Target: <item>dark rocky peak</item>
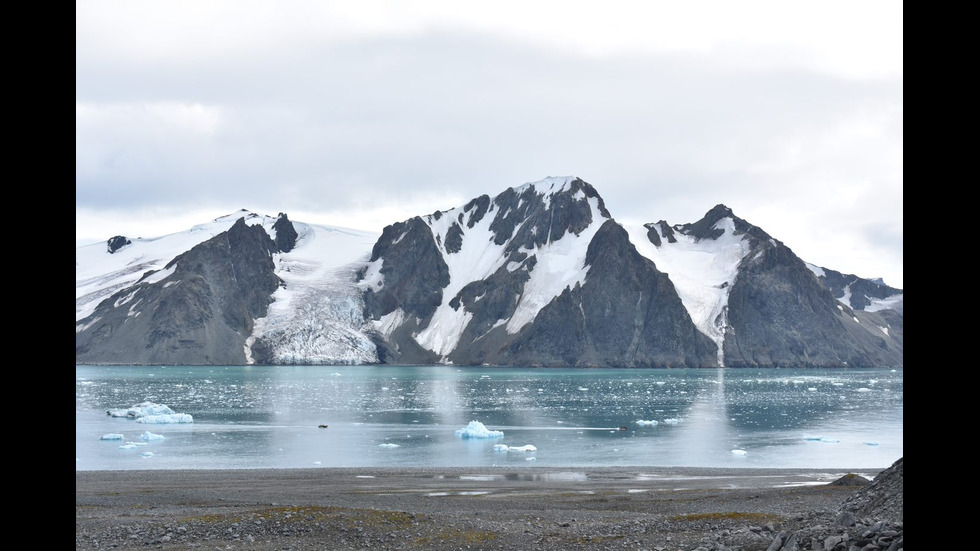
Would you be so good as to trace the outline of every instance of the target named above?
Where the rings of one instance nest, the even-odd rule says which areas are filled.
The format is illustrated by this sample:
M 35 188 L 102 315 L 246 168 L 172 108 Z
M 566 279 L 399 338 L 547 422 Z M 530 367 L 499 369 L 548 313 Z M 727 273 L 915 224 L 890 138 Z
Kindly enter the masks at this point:
M 830 290 L 836 299 L 841 299 L 849 295 L 849 305 L 856 310 L 863 310 L 872 304 L 874 300 L 882 300 L 903 294 L 903 290 L 886 285 L 881 278 L 864 278 L 851 274 L 844 274 L 838 271 L 825 268 L 818 268 L 815 272 L 818 277 Z
M 563 178 L 550 178 L 514 188 L 509 188 L 494 198 L 493 203 L 497 213 L 489 228 L 495 233 L 494 242 L 501 245 L 510 241 L 507 252 L 513 252 L 523 248 L 531 249 L 560 239 L 567 233 L 579 234 L 594 221 L 590 199 L 595 199 L 599 213 L 603 218 L 611 218 L 602 199 L 591 185 L 578 178 L 567 177 Z
M 124 236 L 118 235 L 120 236 L 115 236 L 107 240 L 107 250 L 110 254 L 114 253 L 124 246 L 131 244 L 131 240 L 130 240 Z
M 723 204 L 718 204 L 706 213 L 702 219 L 694 223 L 676 225 L 672 228 L 680 233 L 692 237 L 697 241 L 704 239 L 716 239 L 723 235 L 725 230 L 717 226 L 719 222 L 727 218 L 732 220 L 735 234 L 747 234 L 755 240 L 768 240 L 772 238 L 762 229 L 736 216 L 731 209 Z
M 661 235 L 670 243 L 676 243 L 677 241 L 673 230 L 666 221 L 662 220 L 656 223 L 648 223 L 643 225 L 647 230 L 647 237 L 651 243 L 658 247 L 662 245 Z
M 257 254 L 251 252 L 245 257 L 236 260 L 244 261 L 267 257 L 271 260 L 271 253 L 276 250 L 274 241 L 272 239 L 261 225 L 250 225 L 245 223 L 245 217 L 241 217 L 226 231 L 218 234 L 214 237 L 195 246 L 188 251 L 176 257 L 167 264 L 164 269 L 168 269 L 178 264 L 181 260 L 191 256 L 197 257 L 204 251 L 218 247 L 225 247 L 234 250 L 243 250 L 250 245 L 256 245 L 248 250 L 253 251 L 261 251 Z
M 295 246 L 298 235 L 292 223 L 288 218 L 286 213 L 279 213 L 276 221 L 273 226 L 276 233 L 275 244 L 280 252 L 290 252 Z

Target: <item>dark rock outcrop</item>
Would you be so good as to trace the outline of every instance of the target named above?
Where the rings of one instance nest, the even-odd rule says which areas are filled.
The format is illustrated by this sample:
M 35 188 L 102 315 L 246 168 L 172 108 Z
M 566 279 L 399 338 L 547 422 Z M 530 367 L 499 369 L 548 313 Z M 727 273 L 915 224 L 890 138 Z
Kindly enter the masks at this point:
M 107 250 L 110 254 L 114 253 L 121 248 L 132 243 L 129 239 L 124 236 L 118 235 L 120 236 L 115 236 L 107 240 Z
M 767 551 L 791 551 L 812 550 L 835 551 L 896 551 L 904 549 L 904 497 L 903 458 L 899 458 L 892 466 L 878 474 L 872 481 L 864 484 L 840 505 L 831 520 L 818 516 L 806 520 L 801 527 L 782 531 L 775 536 Z
M 293 225 L 285 213 L 279 213 L 277 220 L 273 225 L 273 230 L 275 230 L 275 237 L 274 242 L 279 252 L 289 252 L 295 247 L 298 234 Z
M 230 229 L 196 246 L 173 260 L 161 272 L 148 272 L 136 284 L 117 292 L 99 304 L 94 313 L 76 323 L 76 361 L 89 363 L 231 365 L 246 364 L 245 342 L 251 332 L 255 319 L 264 316 L 281 281 L 275 274 L 272 254 L 276 245 L 261 226 L 249 226 L 240 218 Z

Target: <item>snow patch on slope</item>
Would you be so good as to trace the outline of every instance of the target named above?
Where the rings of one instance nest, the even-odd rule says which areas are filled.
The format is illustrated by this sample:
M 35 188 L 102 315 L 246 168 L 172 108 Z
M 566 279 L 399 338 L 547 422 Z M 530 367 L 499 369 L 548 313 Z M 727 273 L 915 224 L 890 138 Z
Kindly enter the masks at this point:
M 593 215 L 593 222 L 578 235 L 567 233 L 560 239 L 535 248 L 533 254 L 538 261 L 530 272 L 530 279 L 526 282 L 516 310 L 506 326 L 507 333 L 514 334 L 527 324 L 533 321 L 543 308 L 566 289 L 584 282 L 589 269 L 585 264 L 586 254 L 590 243 L 605 220 L 600 219 L 597 199 L 590 197 L 589 202 Z
M 472 316 L 463 306 L 453 309 L 449 303 L 467 284 L 487 278 L 506 262 L 505 245 L 496 245 L 493 240 L 495 234 L 489 229 L 494 217 L 485 216 L 471 228 L 460 224 L 463 233 L 462 246 L 458 252 L 450 253 L 445 249 L 446 236 L 453 224 L 458 222 L 459 214 L 465 212 L 461 207 L 445 212 L 437 221 L 432 217 L 426 218 L 436 244 L 448 268 L 450 280 L 442 295 L 442 302 L 436 309 L 428 326 L 416 335 L 415 339 L 421 346 L 442 356 L 448 355 L 457 345 L 462 333 Z
M 642 225 L 629 225 L 625 226 L 639 253 L 654 262 L 659 270 L 668 274 L 690 316 L 698 329 L 708 336 L 717 344 L 719 365 L 724 367 L 723 346 L 724 337 L 727 326 L 727 307 L 730 290 L 735 280 L 739 264 L 750 252 L 749 244 L 743 235 L 735 235 L 734 219 L 727 217 L 718 221 L 713 227 L 725 231 L 716 239 L 703 239 L 698 241 L 679 232 L 675 233 L 676 243 L 669 243 L 661 234 L 662 244 L 659 248 L 649 241 L 647 235 L 648 229 Z

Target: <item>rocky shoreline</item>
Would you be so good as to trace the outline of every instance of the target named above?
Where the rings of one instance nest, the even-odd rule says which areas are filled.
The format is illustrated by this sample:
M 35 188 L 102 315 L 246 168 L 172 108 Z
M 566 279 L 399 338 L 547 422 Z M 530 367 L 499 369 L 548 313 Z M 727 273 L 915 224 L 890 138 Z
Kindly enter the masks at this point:
M 326 469 L 215 471 L 76 471 L 76 550 L 178 549 L 309 550 L 336 549 L 562 549 L 643 549 L 659 551 L 898 551 L 904 544 L 902 459 L 890 467 L 869 473 L 873 480 L 853 472 L 840 476 L 813 470 L 723 470 L 687 468 L 528 469 L 490 471 L 458 469 Z

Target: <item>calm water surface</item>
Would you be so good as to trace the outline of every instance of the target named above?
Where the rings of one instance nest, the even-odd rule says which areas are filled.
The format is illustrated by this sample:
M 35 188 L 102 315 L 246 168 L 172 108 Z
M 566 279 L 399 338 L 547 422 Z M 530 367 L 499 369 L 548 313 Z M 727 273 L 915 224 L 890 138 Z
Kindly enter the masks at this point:
M 885 468 L 903 455 L 903 370 L 804 370 L 712 369 L 704 370 L 463 368 L 442 366 L 116 367 L 76 366 L 76 470 L 283 468 L 329 467 L 496 466 L 508 465 L 561 467 L 658 466 L 815 468 Z M 148 424 L 107 415 L 107 410 L 128 407 L 148 401 L 193 416 L 193 424 Z M 504 436 L 490 439 L 462 439 L 454 433 L 475 420 Z M 534 451 L 500 451 L 498 444 L 513 447 L 534 446 Z M 101 440 L 106 434 L 121 434 L 124 440 Z

